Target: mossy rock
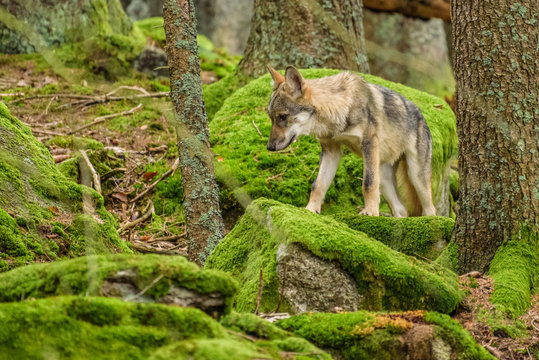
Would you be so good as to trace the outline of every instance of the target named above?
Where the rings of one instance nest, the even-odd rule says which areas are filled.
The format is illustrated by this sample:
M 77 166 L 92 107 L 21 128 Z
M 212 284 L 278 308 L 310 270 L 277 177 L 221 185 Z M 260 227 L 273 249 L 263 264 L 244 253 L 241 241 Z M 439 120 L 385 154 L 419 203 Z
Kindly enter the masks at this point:
M 112 215 L 105 210 L 103 203 L 103 197 L 91 189 L 77 184 L 67 179 L 56 167 L 48 150 L 32 136 L 31 130 L 12 115 L 4 104 L 0 102 L 0 217 L 4 220 L 0 223 L 4 230 L 0 236 L 0 271 L 36 260 L 44 261 L 90 253 L 131 252 L 127 245 L 120 239 L 116 231 L 116 223 Z M 83 197 L 90 207 L 83 211 Z
M 272 90 L 269 74 L 252 81 L 228 97 L 210 124 L 212 150 L 222 158 L 216 170 L 221 181 L 233 191 L 238 191 L 236 184 L 252 198 L 265 197 L 270 198 L 298 206 L 305 206 L 308 201 L 311 185 L 317 176 L 316 172 L 319 160 L 320 144 L 312 137 L 302 137 L 283 152 L 269 152 L 266 148 L 271 126 L 266 110 Z M 370 75 L 362 75 L 367 81 L 384 86 L 398 92 L 418 105 L 422 111 L 432 134 L 433 142 L 432 169 L 432 189 L 433 199 L 438 215 L 449 216 L 449 160 L 456 154 L 457 146 L 456 125 L 455 116 L 445 101 L 417 90 Z M 361 159 L 346 149 L 333 183 L 327 193 L 323 210 L 327 213 L 354 209 L 359 205 L 363 205 L 362 188 L 363 167 Z M 317 78 L 337 74 L 338 70 L 318 69 L 302 70 L 305 78 Z M 235 80 L 231 79 L 216 92 L 230 92 L 229 85 L 234 85 Z M 206 91 L 206 101 L 210 101 L 209 87 Z M 389 211 L 386 204 L 383 210 Z
M 476 343 L 471 335 L 463 329 L 461 325 L 446 315 L 432 312 L 378 313 L 361 311 L 352 313 L 331 314 L 323 313 L 297 315 L 277 322 L 278 326 L 310 341 L 340 359 L 368 360 L 389 359 L 395 360 L 404 359 L 432 360 L 445 359 L 460 359 L 464 360 L 495 359 L 490 353 Z
M 433 260 L 437 258 L 446 247 L 450 241 L 454 225 L 454 220 L 450 218 L 434 216 L 422 217 L 397 218 L 389 217 L 378 217 L 359 215 L 355 213 L 339 213 L 332 216 L 334 219 L 345 224 L 352 229 L 363 232 L 369 236 L 387 245 L 393 249 L 404 253 L 408 255 L 418 255 Z
M 198 309 L 169 306 L 158 304 L 140 304 L 124 302 L 118 299 L 91 297 L 58 297 L 47 299 L 14 303 L 0 304 L 0 352 L 5 359 L 51 358 L 88 359 L 163 359 L 238 360 L 258 358 L 269 359 L 287 359 L 287 353 L 306 353 L 305 359 L 329 359 L 329 356 L 306 341 L 284 332 L 283 338 L 270 341 L 263 339 L 248 339 L 247 334 L 232 332 Z
M 117 254 L 113 255 L 90 256 L 44 264 L 29 265 L 0 274 L 0 302 L 15 301 L 27 298 L 39 298 L 62 295 L 79 295 L 120 297 L 127 301 L 165 303 L 199 308 L 210 314 L 222 315 L 230 311 L 233 297 L 237 289 L 237 284 L 230 276 L 219 271 L 199 269 L 196 264 L 188 262 L 184 257 L 176 256 L 148 255 L 141 256 Z
M 127 74 L 131 63 L 144 47 L 146 40 L 138 28 L 134 28 L 130 20 L 124 12 L 120 0 L 71 0 L 59 2 L 51 2 L 40 0 L 23 0 L 7 4 L 5 11 L 0 13 L 0 32 L 2 36 L 0 43 L 0 52 L 9 54 L 20 53 L 45 52 L 54 48 L 53 52 L 48 53 L 45 57 L 47 61 L 58 62 L 62 66 L 75 68 L 84 67 L 96 73 L 102 73 L 111 78 Z
M 230 233 L 223 239 L 212 253 L 205 264 L 205 268 L 223 270 L 234 276 L 242 285 L 236 298 L 237 311 L 251 312 L 255 309 L 261 270 L 263 274 L 263 290 L 259 310 L 266 312 L 281 310 L 294 312 L 311 311 L 309 300 L 313 299 L 322 304 L 316 310 L 328 311 L 335 306 L 343 307 L 342 303 L 335 303 L 332 290 L 326 295 L 322 289 L 335 287 L 335 283 L 324 284 L 315 275 L 310 283 L 303 281 L 299 274 L 309 274 L 320 270 L 324 274 L 340 271 L 344 273 L 341 279 L 352 278 L 349 291 L 350 299 L 346 299 L 345 304 L 353 303 L 350 307 L 344 309 L 397 310 L 430 309 L 445 313 L 453 312 L 463 296 L 458 288 L 457 277 L 453 272 L 433 263 L 427 263 L 396 251 L 360 232 L 351 229 L 329 217 L 311 213 L 307 210 L 283 204 L 273 200 L 257 199 L 248 207 L 245 214 Z M 295 258 L 282 254 L 297 250 L 304 256 L 296 259 L 294 270 L 287 271 L 277 258 Z M 307 257 L 313 267 L 301 273 L 301 266 Z M 289 293 L 283 291 L 290 283 L 303 285 L 303 289 L 298 286 Z M 339 293 L 345 292 L 340 283 Z M 355 285 L 356 295 L 352 294 Z

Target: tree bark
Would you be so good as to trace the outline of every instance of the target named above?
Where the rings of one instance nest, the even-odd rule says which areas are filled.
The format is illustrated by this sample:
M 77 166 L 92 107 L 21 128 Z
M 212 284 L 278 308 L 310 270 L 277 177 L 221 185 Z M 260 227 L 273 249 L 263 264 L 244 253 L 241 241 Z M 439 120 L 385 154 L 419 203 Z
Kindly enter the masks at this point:
M 537 235 L 539 219 L 539 169 L 538 165 L 539 143 L 538 139 L 539 123 L 539 82 L 537 77 L 539 60 L 538 45 L 539 33 L 537 0 L 525 0 L 515 3 L 502 0 L 452 1 L 452 20 L 454 64 L 457 94 L 457 125 L 459 140 L 459 157 L 460 191 L 458 203 L 459 208 L 454 234 L 458 249 L 458 272 L 467 272 L 473 270 L 485 271 L 500 245 L 520 234 L 521 226 L 527 226 Z
M 423 19 L 440 18 L 447 22 L 450 22 L 450 0 L 363 0 L 364 8 L 388 12 L 397 12 L 407 16 L 423 18 Z
M 188 242 L 188 256 L 190 260 L 202 265 L 207 257 L 223 236 L 224 227 L 219 206 L 219 192 L 213 169 L 213 157 L 210 149 L 208 124 L 202 96 L 202 86 L 196 36 L 196 24 L 193 0 L 166 0 L 164 6 L 164 24 L 166 36 L 167 51 L 171 82 L 171 97 L 174 105 L 182 182 L 184 197 L 183 201 Z
M 292 0 L 255 0 L 254 5 L 250 33 L 244 57 L 239 65 L 239 71 L 250 76 L 258 76 L 266 73 L 266 65 L 269 64 L 276 68 L 284 68 L 289 65 L 294 65 L 301 68 L 326 67 L 368 72 L 368 65 L 365 53 L 365 43 L 363 35 L 362 12 L 361 0 Z

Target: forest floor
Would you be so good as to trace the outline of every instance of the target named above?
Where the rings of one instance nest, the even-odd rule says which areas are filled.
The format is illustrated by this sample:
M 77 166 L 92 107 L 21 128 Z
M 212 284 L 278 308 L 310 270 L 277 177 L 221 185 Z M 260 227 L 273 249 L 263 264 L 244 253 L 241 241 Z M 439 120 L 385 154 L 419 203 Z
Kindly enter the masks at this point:
M 0 55 L 0 100 L 7 104 L 13 115 L 29 126 L 34 134 L 49 150 L 58 164 L 78 155 L 78 145 L 87 146 L 91 159 L 99 159 L 102 164 L 93 164 L 101 174 L 103 194 L 107 210 L 116 216 L 120 228 L 129 229 L 120 233 L 122 239 L 131 243 L 135 250 L 142 253 L 185 254 L 185 229 L 181 207 L 177 206 L 182 195 L 177 164 L 177 150 L 171 101 L 162 93 L 170 91 L 168 79 L 152 80 L 143 75 L 113 83 L 102 81 L 84 81 L 74 84 L 59 77 L 49 68 L 41 68 L 34 59 Z M 517 319 L 508 319 L 500 315 L 488 300 L 493 288 L 492 280 L 484 276 L 473 277 L 465 275 L 460 278 L 462 289 L 468 294 L 454 317 L 473 335 L 476 341 L 500 359 L 534 359 L 529 350 L 539 348 L 539 295 L 534 296 L 529 311 Z M 101 143 L 103 147 L 85 143 L 89 139 Z M 83 125 L 92 123 L 98 119 L 103 121 L 82 129 Z M 56 220 L 70 222 L 69 218 Z M 73 136 L 87 140 L 74 140 Z M 216 77 L 204 76 L 209 80 Z M 136 220 L 138 226 L 131 226 Z

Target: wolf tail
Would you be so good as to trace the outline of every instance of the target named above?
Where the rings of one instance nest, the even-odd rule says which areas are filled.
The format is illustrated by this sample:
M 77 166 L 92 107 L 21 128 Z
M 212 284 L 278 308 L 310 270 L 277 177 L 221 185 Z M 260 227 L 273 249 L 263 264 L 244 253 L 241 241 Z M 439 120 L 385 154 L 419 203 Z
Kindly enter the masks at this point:
M 418 196 L 415 188 L 409 178 L 408 173 L 408 167 L 404 155 L 398 162 L 396 171 L 396 175 L 397 185 L 399 192 L 401 198 L 408 211 L 408 216 L 422 216 L 422 207 Z

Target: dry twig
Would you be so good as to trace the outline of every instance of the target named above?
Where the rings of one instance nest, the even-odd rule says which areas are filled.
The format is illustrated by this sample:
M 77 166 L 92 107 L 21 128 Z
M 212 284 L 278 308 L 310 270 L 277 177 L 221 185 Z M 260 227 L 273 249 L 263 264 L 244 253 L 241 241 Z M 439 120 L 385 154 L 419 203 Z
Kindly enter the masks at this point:
M 263 135 L 258 127 L 254 121 L 254 120 L 253 118 L 252 123 L 256 129 L 259 135 L 261 136 Z
M 90 123 L 70 131 L 67 133 L 70 135 L 97 124 L 103 122 L 108 119 L 120 116 L 130 115 L 139 110 L 142 106 L 142 104 L 140 104 L 135 107 L 129 110 L 119 113 L 112 114 L 99 117 L 95 118 L 95 120 Z
M 143 216 L 137 219 L 122 226 L 118 229 L 118 233 L 121 233 L 128 229 L 132 228 L 138 224 L 143 222 L 147 220 L 149 218 L 155 213 L 155 209 L 152 201 L 150 200 L 145 208 Z
M 171 168 L 166 172 L 161 175 L 161 177 L 149 186 L 143 191 L 134 198 L 130 202 L 135 202 L 142 197 L 152 189 L 161 181 L 165 178 L 169 176 L 174 174 L 179 164 L 179 158 L 177 158 Z
M 89 159 L 87 154 L 85 150 L 80 150 L 80 152 L 85 162 L 92 174 L 94 186 L 95 190 L 100 194 L 102 194 L 99 176 L 96 171 Z
M 132 301 L 137 298 L 141 296 L 151 288 L 165 276 L 162 274 L 158 275 L 153 281 L 140 292 L 137 294 L 130 296 L 127 297 L 123 300 L 128 301 Z

